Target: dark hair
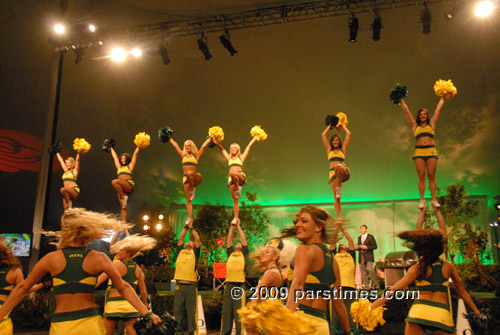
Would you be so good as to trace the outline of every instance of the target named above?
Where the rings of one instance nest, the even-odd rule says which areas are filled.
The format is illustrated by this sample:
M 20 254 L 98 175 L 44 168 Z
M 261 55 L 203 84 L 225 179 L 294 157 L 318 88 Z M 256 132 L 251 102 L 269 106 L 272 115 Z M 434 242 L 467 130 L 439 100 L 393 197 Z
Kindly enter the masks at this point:
M 321 239 L 323 243 L 328 243 L 327 225 L 331 222 L 333 223 L 334 219 L 327 211 L 318 207 L 314 206 L 306 206 L 299 210 L 300 211 L 296 214 L 293 222 L 294 226 L 290 228 L 286 228 L 281 230 L 281 238 L 290 237 L 296 237 L 295 225 L 298 221 L 299 217 L 302 213 L 306 213 L 310 214 L 315 224 L 323 228 L 321 234 Z
M 360 226 L 360 228 L 363 227 L 367 229 L 369 228 L 364 224 Z
M 123 167 L 124 166 L 127 165 L 131 162 L 132 156 L 128 153 L 122 153 L 120 157 L 120 165 L 121 163 Z M 122 164 L 121 162 L 121 157 L 125 157 L 125 164 Z
M 405 231 L 398 234 L 398 237 L 405 240 L 405 245 L 417 253 L 420 259 L 417 268 L 417 279 L 421 280 L 425 279 L 428 266 L 431 266 L 439 257 L 443 253 L 444 247 L 444 242 L 443 237 L 440 231 L 435 229 L 425 229 L 421 230 Z
M 10 248 L 5 244 L 1 238 L 0 239 L 0 267 L 8 266 L 11 269 L 21 268 L 21 265 L 19 261 L 13 254 Z
M 427 109 L 423 108 L 419 109 L 418 111 L 415 119 L 418 126 L 422 125 L 421 124 L 420 118 L 419 117 L 421 112 L 424 111 L 427 113 L 427 125 L 429 122 L 429 114 Z
M 334 148 L 332 144 L 332 142 L 336 137 L 339 138 L 339 149 L 342 150 L 342 140 L 339 135 L 335 134 L 331 137 L 329 144 L 330 142 L 330 150 L 334 150 Z

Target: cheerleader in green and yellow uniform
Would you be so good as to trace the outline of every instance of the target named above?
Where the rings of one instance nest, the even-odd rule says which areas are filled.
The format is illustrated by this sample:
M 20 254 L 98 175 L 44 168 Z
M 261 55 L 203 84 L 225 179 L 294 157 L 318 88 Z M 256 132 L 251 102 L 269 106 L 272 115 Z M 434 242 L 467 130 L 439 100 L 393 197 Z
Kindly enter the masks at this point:
M 176 150 L 182 159 L 183 174 L 183 187 L 186 198 L 186 206 L 188 217 L 186 224 L 190 224 L 193 220 L 192 216 L 193 210 L 192 202 L 195 197 L 195 187 L 201 184 L 202 179 L 201 175 L 198 171 L 198 164 L 200 159 L 204 153 L 205 149 L 211 141 L 210 138 L 205 141 L 199 151 L 192 140 L 186 140 L 184 143 L 183 150 L 181 150 L 177 142 L 170 138 L 169 141 Z
M 112 146 L 110 149 L 115 165 L 117 169 L 117 179 L 112 180 L 112 185 L 116 191 L 121 208 L 121 212 L 122 220 L 126 222 L 127 212 L 127 204 L 129 195 L 133 192 L 135 184 L 132 175 L 134 169 L 136 164 L 138 155 L 140 148 L 137 146 L 132 156 L 128 153 L 124 153 L 119 157 Z
M 411 335 L 423 334 L 428 329 L 434 334 L 456 334 L 453 316 L 449 286 L 451 278 L 457 293 L 472 310 L 476 314 L 480 313 L 464 287 L 457 270 L 453 264 L 439 257 L 443 252 L 443 236 L 438 230 L 430 229 L 424 230 L 406 231 L 397 235 L 406 241 L 408 246 L 418 254 L 419 263 L 411 267 L 403 278 L 393 285 L 387 293 L 389 297 L 393 292 L 400 290 L 415 282 L 419 291 L 419 299 L 415 300 L 406 319 L 405 335 Z M 372 310 L 388 301 L 384 298 L 375 300 L 371 307 Z
M 107 234 L 107 229 L 120 230 L 127 229 L 131 227 L 105 214 L 87 211 L 81 208 L 73 208 L 65 211 L 61 219 L 61 231 L 55 232 L 46 232 L 59 236 L 58 250 L 48 254 L 38 261 L 28 277 L 14 288 L 0 309 L 0 320 L 7 316 L 10 311 L 16 306 L 30 289 L 48 273 L 52 276 L 56 303 L 56 308 L 52 316 L 50 335 L 79 335 L 83 334 L 104 335 L 105 331 L 101 317 L 95 303 L 94 287 L 96 283 L 98 274 L 104 272 L 111 278 L 116 288 L 124 298 L 128 300 L 143 316 L 151 316 L 153 322 L 157 323 L 161 321 L 158 316 L 152 314 L 140 300 L 129 284 L 125 283 L 116 269 L 105 254 L 92 250 L 87 249 L 87 244 L 92 240 L 101 238 Z
M 344 163 L 346 152 L 350 142 L 351 133 L 344 124 L 340 127 L 345 131 L 346 136 L 343 144 L 340 136 L 334 134 L 328 142 L 327 135 L 328 131 L 334 127 L 329 124 L 322 133 L 322 141 L 327 153 L 330 165 L 329 182 L 332 188 L 334 195 L 334 205 L 336 214 L 338 219 L 341 219 L 341 205 L 342 183 L 350 179 L 350 170 Z
M 425 176 L 427 171 L 427 176 L 432 199 L 431 202 L 433 207 L 437 208 L 441 207 L 436 198 L 436 187 L 435 175 L 438 157 L 434 141 L 435 128 L 440 115 L 441 110 L 444 104 L 444 99 L 442 96 L 437 105 L 432 118 L 429 117 L 429 113 L 427 109 L 423 108 L 419 110 L 415 119 L 413 117 L 403 97 L 399 100 L 407 118 L 409 124 L 416 139 L 416 144 L 413 158 L 418 176 L 418 185 L 420 200 L 418 207 L 421 209 L 425 208 L 424 193 L 425 195 Z
M 76 158 L 68 157 L 65 161 L 59 152 L 56 155 L 64 172 L 62 178 L 64 187 L 60 188 L 60 192 L 63 197 L 63 206 L 66 211 L 68 208 L 72 208 L 72 201 L 77 199 L 80 193 L 80 189 L 76 182 L 80 169 L 80 153 L 77 153 Z
M 146 287 L 142 270 L 132 259 L 137 256 L 141 255 L 143 251 L 152 250 L 156 245 L 156 240 L 146 236 L 133 235 L 126 237 L 122 240 L 111 246 L 111 253 L 115 254 L 115 261 L 113 264 L 123 280 L 129 284 L 134 290 L 139 287 L 142 303 L 147 306 L 147 294 Z M 136 335 L 134 325 L 137 319 L 141 315 L 137 309 L 121 296 L 114 284 L 110 281 L 106 293 L 106 297 L 104 313 L 104 325 L 107 334 L 113 334 L 117 321 L 122 321 L 126 330 L 127 335 Z M 97 288 L 109 277 L 105 274 L 101 274 L 98 279 L 96 286 Z
M 317 325 L 317 335 L 329 335 L 329 326 L 326 315 L 327 305 L 332 301 L 332 306 L 342 326 L 346 332 L 350 332 L 350 328 L 346 308 L 341 297 L 324 296 L 334 288 L 338 291 L 340 283 L 340 273 L 338 264 L 324 244 L 329 240 L 326 230 L 327 226 L 331 226 L 335 219 L 324 210 L 313 206 L 306 206 L 299 211 L 294 221 L 294 227 L 284 230 L 282 237 L 296 237 L 301 243 L 297 248 L 287 276 L 291 282 L 286 307 L 292 311 L 301 310 Z M 313 290 L 313 298 L 306 296 L 298 296 L 296 292 L 304 292 Z
M 239 215 L 239 197 L 241 196 L 242 186 L 246 184 L 247 179 L 246 175 L 243 171 L 243 165 L 249 153 L 250 149 L 257 139 L 256 137 L 253 137 L 242 154 L 240 147 L 237 143 L 230 144 L 230 153 L 228 153 L 220 143 L 216 142 L 215 143 L 221 150 L 228 163 L 229 170 L 228 185 L 233 201 L 233 207 L 234 217 L 231 223 L 234 224 L 238 221 Z
M 20 284 L 23 280 L 23 275 L 20 262 L 13 254 L 9 247 L 5 245 L 0 236 L 0 307 L 6 301 L 10 293 L 16 285 Z M 13 334 L 13 327 L 11 319 L 6 314 L 0 322 L 0 334 L 4 334 L 9 335 Z

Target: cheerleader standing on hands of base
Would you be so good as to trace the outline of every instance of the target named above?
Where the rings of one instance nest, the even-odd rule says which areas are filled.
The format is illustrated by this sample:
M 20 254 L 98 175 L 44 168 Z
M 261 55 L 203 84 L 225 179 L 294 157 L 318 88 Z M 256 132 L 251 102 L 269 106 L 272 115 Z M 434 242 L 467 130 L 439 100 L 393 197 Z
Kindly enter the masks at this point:
M 199 160 L 202 156 L 206 148 L 211 141 L 209 137 L 203 144 L 199 151 L 192 140 L 185 140 L 182 151 L 177 143 L 172 137 L 168 140 L 176 150 L 182 159 L 183 174 L 183 187 L 186 198 L 186 206 L 188 217 L 186 224 L 190 225 L 193 221 L 193 207 L 192 202 L 195 197 L 195 187 L 201 184 L 202 179 L 197 167 Z
M 333 127 L 332 125 L 328 125 L 322 133 L 322 141 L 327 153 L 330 165 L 329 182 L 332 188 L 334 195 L 334 206 L 337 217 L 341 220 L 341 207 L 342 183 L 350 179 L 350 171 L 344 162 L 346 152 L 350 142 L 351 133 L 343 123 L 340 128 L 345 131 L 346 135 L 345 139 L 343 143 L 339 135 L 335 134 L 331 138 L 329 142 L 327 138 L 327 134 Z
M 133 192 L 135 184 L 133 180 L 132 175 L 134 169 L 137 161 L 137 157 L 140 149 L 137 146 L 132 156 L 128 153 L 124 153 L 119 157 L 112 146 L 110 149 L 115 165 L 117 169 L 117 179 L 112 180 L 112 185 L 116 191 L 120 205 L 121 209 L 121 216 L 123 221 L 126 221 L 127 213 L 127 204 L 129 195 Z
M 63 197 L 63 207 L 65 211 L 69 208 L 72 208 L 72 201 L 77 199 L 80 193 L 80 189 L 76 182 L 80 169 L 80 153 L 77 153 L 76 158 L 68 157 L 65 161 L 59 152 L 56 155 L 64 172 L 62 176 L 63 183 L 63 187 L 60 188 L 60 192 Z

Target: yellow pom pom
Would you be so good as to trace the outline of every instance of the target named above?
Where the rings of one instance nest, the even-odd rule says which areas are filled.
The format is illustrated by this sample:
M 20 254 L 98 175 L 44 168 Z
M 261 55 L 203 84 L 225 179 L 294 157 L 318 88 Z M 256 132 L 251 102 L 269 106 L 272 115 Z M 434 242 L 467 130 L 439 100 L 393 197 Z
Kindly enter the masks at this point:
M 257 141 L 264 141 L 266 140 L 268 136 L 266 132 L 262 129 L 260 125 L 253 126 L 250 132 L 251 136 L 256 138 Z
M 348 122 L 347 116 L 345 113 L 341 112 L 340 112 L 336 114 L 336 118 L 337 116 L 339 120 L 337 126 L 334 128 L 338 131 L 341 131 L 342 129 L 342 125 L 343 125 L 347 126 Z
M 141 149 L 147 148 L 150 144 L 150 136 L 144 132 L 139 132 L 135 137 L 134 141 L 135 145 Z
M 439 80 L 435 82 L 434 87 L 435 94 L 437 95 L 448 99 L 453 97 L 457 94 L 457 90 L 453 83 L 452 83 L 451 79 L 447 81 L 440 79 Z
M 83 138 L 75 138 L 74 141 L 73 146 L 74 150 L 81 154 L 85 154 L 86 153 L 91 149 L 91 145 Z
M 366 299 L 360 299 L 352 304 L 350 311 L 351 317 L 352 315 L 353 322 L 357 323 L 364 328 L 369 331 L 373 331 L 379 324 L 384 325 L 385 321 L 383 318 L 383 313 L 384 309 L 382 306 L 375 308 L 372 312 L 370 309 L 372 304 Z
M 214 126 L 210 128 L 209 129 L 208 133 L 214 142 L 221 143 L 224 139 L 224 133 L 222 128 L 218 126 Z

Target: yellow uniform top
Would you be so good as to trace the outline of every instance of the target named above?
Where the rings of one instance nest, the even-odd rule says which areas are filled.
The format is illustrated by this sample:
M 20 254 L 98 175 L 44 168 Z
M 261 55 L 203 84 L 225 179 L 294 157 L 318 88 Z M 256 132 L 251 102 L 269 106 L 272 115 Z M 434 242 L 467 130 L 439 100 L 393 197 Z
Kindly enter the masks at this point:
M 355 263 L 353 257 L 348 253 L 339 253 L 341 252 L 335 254 L 335 258 L 339 266 L 341 282 L 339 286 L 356 288 L 355 281 Z
M 175 270 L 174 279 L 178 281 L 180 280 L 184 281 L 197 282 L 196 266 L 200 253 L 200 248 L 195 248 L 191 250 L 183 249 L 178 252 L 178 257 L 177 257 Z M 183 247 L 179 247 L 179 249 Z
M 122 167 L 118 168 L 117 173 L 118 176 L 123 175 L 127 175 L 132 176 L 132 172 L 129 167 L 128 165 L 124 166 L 120 166 Z
M 435 132 L 429 124 L 424 127 L 418 126 L 417 126 L 414 132 L 414 135 L 416 139 L 418 139 L 422 137 L 429 137 L 433 138 L 435 133 Z
M 231 157 L 228 161 L 228 167 L 236 166 L 243 167 L 243 164 L 239 156 L 238 157 L 234 159 Z
M 248 253 L 248 246 L 242 246 L 242 252 L 233 251 L 235 247 L 227 248 L 227 253 L 229 256 L 227 261 L 226 280 L 228 282 L 241 283 L 245 283 L 245 269 L 246 261 Z
M 193 166 L 197 166 L 198 164 L 198 162 L 195 156 L 193 155 L 189 157 L 185 155 L 184 155 L 182 159 L 182 165 L 184 166 L 188 165 Z
M 67 170 L 62 176 L 62 180 L 65 181 L 76 182 L 77 178 L 73 173 L 73 170 Z
M 331 150 L 328 156 L 329 161 L 331 162 L 335 161 L 339 161 L 343 162 L 345 160 L 345 156 L 342 150 L 340 150 L 337 152 L 336 152 L 333 150 Z

